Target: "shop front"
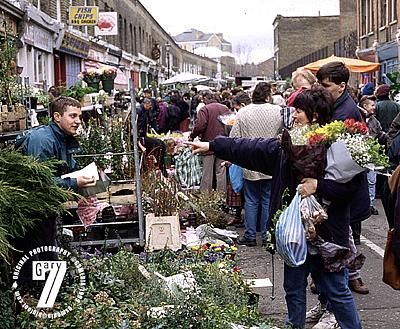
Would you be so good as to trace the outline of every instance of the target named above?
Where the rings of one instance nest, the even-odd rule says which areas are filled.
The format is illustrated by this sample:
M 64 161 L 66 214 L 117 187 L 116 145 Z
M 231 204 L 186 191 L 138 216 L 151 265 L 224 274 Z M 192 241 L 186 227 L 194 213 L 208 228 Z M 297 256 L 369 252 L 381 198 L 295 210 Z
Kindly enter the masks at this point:
M 82 69 L 82 60 L 88 57 L 90 46 L 90 42 L 69 32 L 66 31 L 62 40 L 60 47 L 54 53 L 54 60 L 55 80 L 57 85 L 64 85 L 68 88 L 76 84 L 79 80 L 78 76 Z
M 398 72 L 399 67 L 398 46 L 397 41 L 391 41 L 393 42 L 384 43 L 377 49 L 380 66 L 381 80 L 386 83 L 390 83 L 389 82 L 386 77 L 386 74 L 394 72 Z

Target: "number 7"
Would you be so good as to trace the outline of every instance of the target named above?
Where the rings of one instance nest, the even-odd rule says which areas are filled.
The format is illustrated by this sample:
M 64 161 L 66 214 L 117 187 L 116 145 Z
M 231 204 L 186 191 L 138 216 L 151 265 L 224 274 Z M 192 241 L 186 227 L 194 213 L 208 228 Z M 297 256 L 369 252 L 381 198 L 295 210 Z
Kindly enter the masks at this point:
M 36 308 L 51 308 L 53 307 L 62 283 L 66 272 L 66 261 L 32 261 L 32 281 L 41 281 L 46 280 L 45 284 Z M 46 273 L 49 272 L 47 279 L 46 278 Z

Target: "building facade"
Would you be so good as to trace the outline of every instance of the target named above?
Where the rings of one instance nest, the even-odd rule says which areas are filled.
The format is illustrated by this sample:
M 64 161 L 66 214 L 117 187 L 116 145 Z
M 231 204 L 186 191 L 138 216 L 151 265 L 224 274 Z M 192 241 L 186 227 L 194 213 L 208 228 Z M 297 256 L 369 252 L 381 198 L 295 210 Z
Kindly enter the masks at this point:
M 399 54 L 400 36 L 398 20 L 400 13 L 400 3 L 396 0 L 357 0 L 357 29 L 358 45 L 357 54 L 358 58 L 380 63 L 381 68 L 379 74 L 375 77 L 366 75 L 365 80 L 375 79 L 379 81 L 388 82 L 385 77 L 386 73 L 398 71 L 399 67 Z
M 28 78 L 31 83 L 38 87 L 63 84 L 68 87 L 78 82 L 78 74 L 86 68 L 110 65 L 118 67 L 116 82 L 119 88 L 128 88 L 128 79 L 132 76 L 136 88 L 145 88 L 154 82 L 158 83 L 178 73 L 185 72 L 191 72 L 214 77 L 217 71 L 217 63 L 211 59 L 199 56 L 182 49 L 158 23 L 138 0 L 40 0 L 22 1 L 0 0 L 0 5 L 15 8 L 15 2 L 20 6 L 20 11 L 27 14 L 28 20 L 21 20 L 18 26 L 18 34 L 22 47 L 18 55 L 18 63 L 23 69 L 21 76 Z M 118 35 L 108 36 L 95 36 L 94 26 L 72 26 L 68 24 L 68 12 L 70 6 L 97 6 L 100 12 L 117 12 L 118 18 Z M 11 8 L 10 12 L 16 11 Z

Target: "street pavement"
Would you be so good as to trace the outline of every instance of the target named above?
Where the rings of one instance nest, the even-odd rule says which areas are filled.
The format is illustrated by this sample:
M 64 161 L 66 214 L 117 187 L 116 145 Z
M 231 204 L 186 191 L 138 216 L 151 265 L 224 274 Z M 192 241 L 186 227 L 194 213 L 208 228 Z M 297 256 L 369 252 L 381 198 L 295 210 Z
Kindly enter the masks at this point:
M 400 291 L 393 290 L 392 288 L 382 282 L 382 275 L 383 253 L 385 246 L 388 226 L 380 200 L 376 200 L 376 207 L 379 211 L 379 215 L 371 217 L 363 222 L 362 231 L 362 241 L 359 248 L 366 257 L 365 263 L 361 271 L 361 275 L 364 282 L 368 285 L 370 292 L 368 295 L 353 294 L 362 322 L 364 329 L 370 329 L 374 328 L 385 329 L 400 329 Z M 283 322 L 286 315 L 286 307 L 282 285 L 283 281 L 283 262 L 276 254 L 275 258 L 275 297 L 271 287 L 263 288 L 258 288 L 255 292 L 260 294 L 259 308 L 261 313 L 267 317 L 275 318 L 277 326 L 283 328 Z M 258 247 L 252 247 L 240 246 L 238 252 L 237 259 L 240 266 L 248 278 L 269 278 L 272 282 L 272 263 L 271 256 L 261 245 L 261 239 L 259 236 Z M 307 309 L 309 309 L 317 303 L 317 297 L 307 289 Z M 310 329 L 313 325 L 306 327 Z M 243 230 L 239 230 L 241 234 Z

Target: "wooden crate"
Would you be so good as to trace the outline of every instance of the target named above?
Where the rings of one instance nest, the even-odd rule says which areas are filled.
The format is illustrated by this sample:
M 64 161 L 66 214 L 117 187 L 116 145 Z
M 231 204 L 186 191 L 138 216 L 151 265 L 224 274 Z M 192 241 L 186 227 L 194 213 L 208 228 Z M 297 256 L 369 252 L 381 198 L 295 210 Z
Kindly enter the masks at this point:
M 22 105 L 15 105 L 11 107 L 4 105 L 1 107 L 0 118 L 0 132 L 12 132 L 27 129 L 26 120 L 26 108 Z

